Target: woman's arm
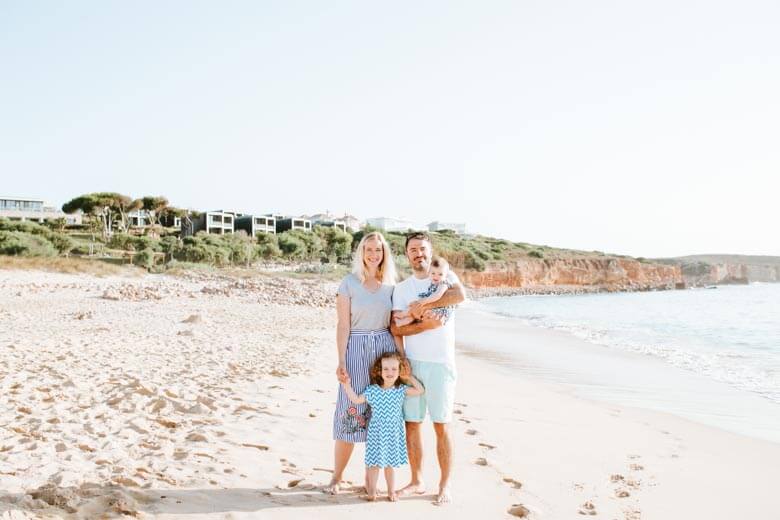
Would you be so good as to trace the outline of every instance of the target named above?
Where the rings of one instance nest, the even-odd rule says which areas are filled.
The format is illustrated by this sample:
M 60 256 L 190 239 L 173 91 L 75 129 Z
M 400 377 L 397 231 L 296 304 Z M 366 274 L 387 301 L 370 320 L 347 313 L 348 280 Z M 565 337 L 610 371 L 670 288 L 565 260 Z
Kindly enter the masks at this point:
M 409 375 L 403 378 L 403 383 L 412 385 L 406 389 L 406 396 L 418 396 L 424 394 L 424 388 L 418 380 L 412 375 Z
M 351 385 L 351 381 L 349 375 L 346 375 L 342 383 L 344 387 L 346 393 L 352 403 L 357 404 L 362 404 L 366 402 L 366 399 L 364 395 L 357 395 Z
M 346 352 L 350 329 L 350 322 L 351 318 L 350 307 L 350 297 L 339 293 L 336 300 L 337 318 L 337 340 L 338 363 L 336 374 L 339 381 L 343 381 L 343 377 L 347 375 L 346 368 Z

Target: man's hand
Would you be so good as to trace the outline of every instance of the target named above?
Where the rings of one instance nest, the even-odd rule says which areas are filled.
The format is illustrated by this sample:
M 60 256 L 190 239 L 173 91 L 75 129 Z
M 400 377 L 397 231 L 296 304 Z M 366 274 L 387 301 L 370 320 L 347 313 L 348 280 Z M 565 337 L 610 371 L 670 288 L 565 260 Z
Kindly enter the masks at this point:
M 421 301 L 417 300 L 409 304 L 409 308 L 408 311 L 411 316 L 416 320 L 421 320 L 425 309 L 424 305 Z
M 427 310 L 422 314 L 421 323 L 427 331 L 428 330 L 440 327 L 444 325 L 446 321 L 445 317 L 436 313 L 431 310 Z

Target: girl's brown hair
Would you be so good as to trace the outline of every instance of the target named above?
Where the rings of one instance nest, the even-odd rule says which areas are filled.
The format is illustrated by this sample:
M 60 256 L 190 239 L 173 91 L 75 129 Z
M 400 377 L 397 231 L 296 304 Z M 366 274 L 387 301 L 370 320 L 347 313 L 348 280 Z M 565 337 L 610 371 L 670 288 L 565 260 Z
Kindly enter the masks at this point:
M 397 352 L 386 352 L 376 359 L 370 371 L 370 383 L 382 386 L 384 382 L 382 376 L 382 360 L 387 359 L 396 359 L 399 363 L 399 377 L 395 380 L 394 386 L 399 387 L 402 383 L 400 375 L 400 371 L 402 360 L 401 355 Z

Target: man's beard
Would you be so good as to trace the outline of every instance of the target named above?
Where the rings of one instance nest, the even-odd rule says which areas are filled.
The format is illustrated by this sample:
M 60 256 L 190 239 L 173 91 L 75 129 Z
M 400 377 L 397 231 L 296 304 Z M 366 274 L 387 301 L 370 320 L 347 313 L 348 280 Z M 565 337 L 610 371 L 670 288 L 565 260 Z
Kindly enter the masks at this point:
M 412 267 L 413 271 L 418 272 L 425 272 L 427 273 L 429 269 L 429 262 L 423 259 L 424 260 L 421 260 L 419 264 L 415 265 L 415 263 L 412 263 Z

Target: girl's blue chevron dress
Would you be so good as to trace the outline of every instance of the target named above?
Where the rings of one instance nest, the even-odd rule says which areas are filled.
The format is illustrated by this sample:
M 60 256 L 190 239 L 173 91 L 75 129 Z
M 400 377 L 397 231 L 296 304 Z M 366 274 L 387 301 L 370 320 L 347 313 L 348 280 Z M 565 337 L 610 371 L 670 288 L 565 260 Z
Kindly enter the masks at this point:
M 407 385 L 402 385 L 388 389 L 384 389 L 377 385 L 373 384 L 367 387 L 364 394 L 372 412 L 368 427 L 365 456 L 365 466 L 398 467 L 408 463 L 404 420 L 403 415 L 403 404 L 406 393 Z

